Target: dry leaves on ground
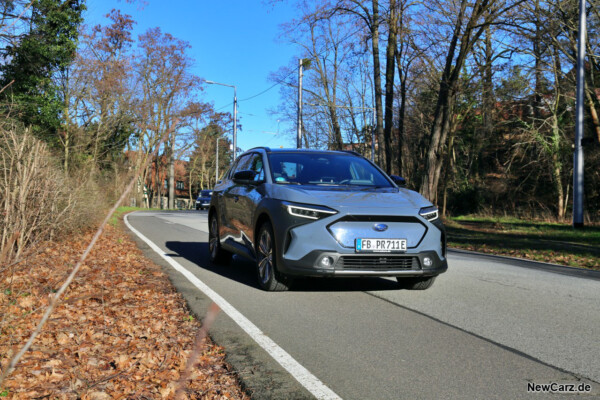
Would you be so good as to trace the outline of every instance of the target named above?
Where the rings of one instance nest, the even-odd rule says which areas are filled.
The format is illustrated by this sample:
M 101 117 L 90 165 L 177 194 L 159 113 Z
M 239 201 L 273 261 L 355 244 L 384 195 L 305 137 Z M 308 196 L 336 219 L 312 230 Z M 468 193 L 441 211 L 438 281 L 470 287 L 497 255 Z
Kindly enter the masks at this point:
M 177 383 L 191 353 L 201 323 L 192 316 L 180 294 L 176 292 L 160 268 L 144 257 L 133 241 L 119 228 L 108 226 L 39 337 L 0 389 L 0 397 L 20 399 L 43 398 L 76 399 L 142 399 L 173 398 Z M 75 264 L 92 237 L 91 233 L 64 243 L 51 243 L 37 255 L 22 262 L 12 269 L 0 272 L 0 364 L 4 369 L 11 358 L 23 345 L 39 321 L 52 293 L 58 289 Z M 242 390 L 235 374 L 224 360 L 224 349 L 205 338 L 198 361 L 185 388 L 186 399 L 249 399 Z

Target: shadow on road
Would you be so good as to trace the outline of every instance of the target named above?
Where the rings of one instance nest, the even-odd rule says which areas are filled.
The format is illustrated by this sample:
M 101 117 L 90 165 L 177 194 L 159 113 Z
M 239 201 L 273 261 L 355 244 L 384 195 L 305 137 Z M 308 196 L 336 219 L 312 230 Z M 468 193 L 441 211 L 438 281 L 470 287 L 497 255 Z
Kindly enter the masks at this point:
M 257 281 L 255 263 L 242 257 L 235 256 L 228 265 L 214 265 L 209 261 L 208 242 L 191 242 L 169 241 L 165 246 L 174 253 L 168 255 L 172 257 L 182 257 L 195 264 L 199 267 L 232 280 L 260 290 Z M 328 292 L 375 291 L 399 290 L 398 283 L 394 280 L 373 277 L 366 277 L 362 278 L 297 278 L 290 290 L 300 292 Z
M 209 256 L 208 243 L 204 242 L 190 242 L 170 241 L 166 243 L 166 247 L 174 253 L 168 255 L 182 257 L 195 264 L 199 267 L 248 286 L 258 288 L 255 275 L 254 264 L 249 261 L 235 257 L 229 265 L 214 265 L 209 260 Z

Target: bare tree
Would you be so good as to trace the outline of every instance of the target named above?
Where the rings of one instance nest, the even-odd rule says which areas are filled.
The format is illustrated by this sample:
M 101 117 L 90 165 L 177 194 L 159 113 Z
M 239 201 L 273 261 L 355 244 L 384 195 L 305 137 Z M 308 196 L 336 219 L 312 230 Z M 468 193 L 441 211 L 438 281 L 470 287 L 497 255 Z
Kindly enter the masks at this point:
M 456 8 L 452 7 L 443 10 L 440 8 L 450 6 L 450 4 L 438 4 L 433 12 L 439 13 L 449 21 L 451 31 L 449 45 L 445 58 L 445 63 L 441 76 L 437 101 L 430 136 L 430 143 L 420 192 L 434 202 L 437 200 L 437 196 L 440 174 L 443 163 L 443 153 L 448 135 L 457 94 L 460 88 L 458 86 L 461 71 L 467 58 L 473 49 L 473 45 L 477 42 L 490 24 L 498 22 L 499 17 L 507 14 L 516 4 L 503 0 L 477 0 L 473 2 L 466 0 L 461 0 Z
M 169 208 L 174 208 L 174 168 L 175 152 L 179 131 L 178 122 L 186 118 L 187 105 L 200 84 L 200 79 L 189 72 L 193 62 L 186 53 L 190 46 L 187 42 L 174 38 L 171 34 L 163 33 L 158 27 L 149 30 L 139 38 L 140 57 L 136 65 L 136 70 L 141 88 L 141 95 L 138 120 L 141 121 L 139 142 L 144 142 L 148 152 L 152 151 L 165 131 L 172 132 L 165 145 L 164 155 L 168 164 L 168 190 Z M 160 162 L 162 156 L 158 155 L 155 161 L 155 170 L 157 177 L 153 191 L 154 195 L 162 196 L 162 185 L 159 178 Z

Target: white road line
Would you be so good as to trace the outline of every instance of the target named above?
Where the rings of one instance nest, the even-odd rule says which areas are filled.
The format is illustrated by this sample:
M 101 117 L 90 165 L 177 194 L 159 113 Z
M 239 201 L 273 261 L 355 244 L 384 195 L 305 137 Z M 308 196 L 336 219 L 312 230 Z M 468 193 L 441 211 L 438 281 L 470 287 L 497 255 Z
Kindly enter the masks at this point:
M 340 397 L 278 345 L 255 325 L 223 298 L 185 268 L 170 257 L 156 245 L 137 230 L 130 225 L 127 214 L 124 219 L 126 226 L 164 259 L 176 270 L 184 276 L 194 285 L 215 303 L 274 359 L 285 369 L 303 386 L 318 399 L 328 400 L 341 399 Z

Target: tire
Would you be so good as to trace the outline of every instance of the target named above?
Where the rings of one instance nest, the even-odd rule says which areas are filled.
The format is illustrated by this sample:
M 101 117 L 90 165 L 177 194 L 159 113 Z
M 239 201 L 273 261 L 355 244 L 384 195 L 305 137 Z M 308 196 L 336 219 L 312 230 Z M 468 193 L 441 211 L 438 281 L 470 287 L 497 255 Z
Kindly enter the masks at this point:
M 435 275 L 431 277 L 421 278 L 409 278 L 397 277 L 397 280 L 401 288 L 411 290 L 426 290 L 432 286 L 436 278 Z
M 209 229 L 209 253 L 210 261 L 214 264 L 227 264 L 231 260 L 232 254 L 221 247 L 219 235 L 219 230 L 218 219 L 216 213 L 213 213 L 210 218 Z
M 266 291 L 287 291 L 292 283 L 290 279 L 279 272 L 276 265 L 276 250 L 273 231 L 271 224 L 267 221 L 262 224 L 259 230 L 258 236 L 258 240 L 256 244 L 256 255 L 257 275 L 259 286 Z

